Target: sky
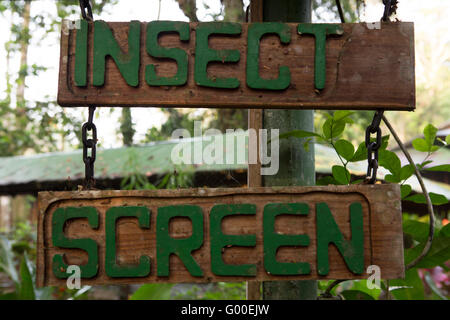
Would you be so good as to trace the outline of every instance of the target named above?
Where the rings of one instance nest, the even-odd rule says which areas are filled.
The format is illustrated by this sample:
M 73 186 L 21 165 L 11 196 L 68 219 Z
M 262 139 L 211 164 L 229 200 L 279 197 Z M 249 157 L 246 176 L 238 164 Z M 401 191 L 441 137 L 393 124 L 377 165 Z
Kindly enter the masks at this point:
M 55 100 L 57 91 L 59 53 L 59 33 L 55 33 L 50 37 L 41 38 L 44 34 L 42 30 L 33 30 L 33 41 L 29 49 L 29 59 L 28 64 L 44 65 L 48 68 L 45 72 L 41 72 L 38 77 L 28 77 L 27 82 L 26 98 L 33 101 L 51 99 Z M 444 41 L 450 41 L 448 30 L 448 17 L 450 13 L 450 0 L 427 0 L 425 8 L 423 0 L 403 0 L 398 4 L 397 18 L 402 21 L 414 21 L 416 35 L 420 33 L 431 37 L 439 33 L 444 35 Z M 176 0 L 161 0 L 161 6 L 159 11 L 159 0 L 119 0 L 117 5 L 110 7 L 100 16 L 94 16 L 94 19 L 101 19 L 107 21 L 128 21 L 132 20 L 151 21 L 158 19 L 158 10 L 160 20 L 167 20 L 188 21 L 178 6 Z M 97 125 L 101 145 L 105 148 L 117 147 L 121 145 L 121 141 L 117 137 L 119 111 L 117 107 L 112 113 L 110 108 L 97 108 L 97 116 L 95 121 Z M 139 142 L 144 136 L 146 131 L 153 126 L 159 127 L 165 120 L 165 115 L 157 108 L 132 108 L 132 114 L 136 131 L 135 142 Z M 201 21 L 208 21 L 213 20 L 209 14 L 219 12 L 221 7 L 220 0 L 197 0 L 198 11 L 197 15 Z M 379 21 L 383 11 L 382 0 L 366 0 L 367 5 L 361 20 L 367 22 Z M 32 7 L 31 16 L 44 11 L 56 15 L 55 0 L 35 0 Z M 9 17 L 0 17 L 0 57 L 5 57 L 4 43 L 9 39 Z M 69 111 L 85 119 L 88 111 L 83 108 L 75 108 Z M 433 10 L 439 12 L 438 17 L 424 15 L 424 10 Z M 0 79 L 4 79 L 6 68 L 5 64 L 0 64 Z M 18 56 L 12 62 L 11 70 L 16 70 L 19 63 Z M 421 70 L 418 64 L 416 73 L 419 79 L 426 70 Z M 0 81 L 0 98 L 2 97 L 6 85 Z M 248 6 L 249 0 L 244 0 L 244 6 Z M 79 12 L 73 18 L 79 19 Z M 207 10 L 204 3 L 210 8 Z

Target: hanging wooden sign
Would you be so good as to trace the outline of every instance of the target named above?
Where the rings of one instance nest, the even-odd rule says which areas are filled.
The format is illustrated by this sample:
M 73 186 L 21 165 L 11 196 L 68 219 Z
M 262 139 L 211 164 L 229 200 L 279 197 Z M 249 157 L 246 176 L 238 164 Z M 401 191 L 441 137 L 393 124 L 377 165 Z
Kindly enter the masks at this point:
M 306 279 L 353 279 L 368 278 L 368 266 L 379 266 L 383 280 L 404 277 L 402 225 L 399 186 L 390 184 L 348 186 L 206 189 L 194 189 L 129 191 L 43 192 L 39 194 L 39 215 L 37 261 L 37 282 L 39 286 L 62 285 L 71 274 L 67 269 L 72 264 L 81 268 L 81 284 L 113 284 L 159 282 L 204 282 L 256 280 L 260 281 Z
M 96 21 L 92 23 L 83 20 L 72 24 L 66 23 L 62 33 L 58 101 L 61 106 L 115 106 L 144 107 L 159 106 L 170 107 L 318 109 L 360 109 L 413 110 L 415 106 L 414 44 L 413 23 L 306 24 L 290 23 L 260 23 L 244 24 L 223 22 L 193 23 L 166 21 L 155 21 L 148 23 L 134 21 L 127 23 Z

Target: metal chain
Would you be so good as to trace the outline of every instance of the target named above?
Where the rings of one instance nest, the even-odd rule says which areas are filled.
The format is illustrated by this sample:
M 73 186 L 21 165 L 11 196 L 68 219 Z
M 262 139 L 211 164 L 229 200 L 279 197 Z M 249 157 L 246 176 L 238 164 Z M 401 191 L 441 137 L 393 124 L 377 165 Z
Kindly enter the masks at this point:
M 90 21 L 93 21 L 92 6 L 91 8 L 90 0 L 79 0 L 79 2 L 83 19 Z
M 366 182 L 370 184 L 374 184 L 376 180 L 377 171 L 378 167 L 378 151 L 382 144 L 382 135 L 381 130 L 379 126 L 384 112 L 384 110 L 378 110 L 375 114 L 371 124 L 367 127 L 365 135 L 365 145 L 368 151 L 368 167 L 366 177 Z M 375 141 L 371 141 L 371 134 L 376 133 Z
M 93 118 L 96 107 L 90 106 L 89 111 L 88 121 L 82 125 L 82 131 L 83 155 L 83 161 L 85 164 L 85 189 L 91 189 L 95 185 L 94 174 L 94 165 L 96 158 L 97 129 L 93 122 Z M 88 131 L 92 131 L 92 138 L 88 139 L 87 134 Z M 91 151 L 89 156 L 89 148 Z
M 89 110 L 88 121 L 82 125 L 82 131 L 83 157 L 83 161 L 85 165 L 85 179 L 84 188 L 89 189 L 93 188 L 95 184 L 94 175 L 94 165 L 96 158 L 97 130 L 95 125 L 93 122 L 94 113 L 96 108 L 95 106 L 89 106 Z M 85 20 L 89 21 L 93 21 L 93 17 L 91 4 L 90 0 L 79 0 L 80 7 L 82 16 Z M 88 139 L 88 131 L 92 131 L 92 138 Z
M 383 0 L 383 3 L 385 6 L 382 18 L 381 17 L 381 21 L 385 22 L 389 22 L 391 20 L 389 19 L 392 14 L 396 13 L 397 8 L 398 0 Z
M 249 22 L 250 12 L 250 4 L 249 4 L 246 9 L 245 12 L 245 22 L 247 23 Z

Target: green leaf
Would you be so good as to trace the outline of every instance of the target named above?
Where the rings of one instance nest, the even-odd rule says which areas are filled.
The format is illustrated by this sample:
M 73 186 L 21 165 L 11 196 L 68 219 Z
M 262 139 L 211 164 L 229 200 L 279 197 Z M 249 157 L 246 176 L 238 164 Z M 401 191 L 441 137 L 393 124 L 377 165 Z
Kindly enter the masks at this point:
M 395 176 L 391 174 L 386 174 L 384 178 L 385 181 L 391 183 L 399 183 L 401 180 L 399 176 Z
M 443 164 L 445 165 L 440 165 L 432 167 L 426 168 L 425 169 L 425 170 L 430 171 L 437 171 L 450 172 L 450 164 Z
M 351 281 L 352 285 L 352 287 L 347 289 L 352 290 L 356 290 L 361 291 L 371 296 L 373 297 L 371 298 L 377 299 L 379 296 L 381 292 L 381 289 L 377 287 L 375 287 L 371 289 L 369 289 L 367 280 L 353 280 L 355 281 Z
M 416 164 L 416 165 L 419 170 L 424 169 L 422 168 L 429 164 L 433 162 L 432 160 L 427 160 L 420 164 Z
M 328 118 L 324 123 L 322 127 L 323 135 L 325 139 L 330 139 L 331 137 L 331 133 L 333 120 L 332 118 Z
M 450 145 L 450 135 L 448 135 L 447 137 L 446 135 L 445 141 L 447 145 Z
M 405 279 L 398 279 L 390 280 L 390 286 L 403 286 L 408 287 L 392 291 L 391 294 L 398 300 L 421 300 L 425 299 L 425 293 L 422 281 L 419 276 L 417 268 L 413 268 L 405 271 Z
M 292 137 L 299 138 L 303 138 L 317 136 L 315 137 L 323 138 L 319 134 L 312 132 L 301 130 L 295 130 L 287 132 L 286 132 L 278 136 L 279 139 L 284 139 Z
M 331 138 L 336 138 L 342 134 L 345 128 L 346 124 L 347 123 L 343 120 L 339 120 L 341 121 L 334 122 L 332 128 L 332 133 Z
M 403 199 L 411 193 L 412 189 L 412 187 L 410 185 L 406 184 L 405 185 L 401 185 L 400 189 L 401 191 L 401 199 Z
M 347 169 L 342 166 L 340 166 L 336 165 L 332 167 L 332 173 L 335 180 L 340 184 L 345 185 L 350 183 L 350 174 Z
M 433 241 L 431 248 L 428 254 L 424 258 L 420 260 L 416 266 L 418 268 L 433 268 L 441 265 L 445 263 L 450 260 L 450 237 L 441 236 L 437 236 Z
M 431 201 L 433 205 L 441 205 L 446 204 L 448 203 L 448 199 L 443 195 L 430 192 L 429 194 L 430 198 Z M 421 204 L 425 204 L 427 203 L 424 195 L 422 194 L 415 194 L 415 195 L 407 197 L 405 200 L 411 201 L 415 203 Z
M 26 254 L 24 254 L 20 266 L 20 273 L 21 281 L 20 279 L 19 299 L 24 300 L 35 300 L 35 295 L 33 282 L 32 278 L 31 273 L 28 267 L 28 259 Z
M 0 271 L 6 273 L 11 280 L 19 287 L 19 277 L 17 273 L 16 268 L 14 261 L 14 256 L 11 243 L 7 238 L 0 234 Z
M 400 180 L 405 180 L 412 176 L 413 175 L 415 171 L 414 166 L 413 166 L 410 164 L 403 166 L 400 171 Z
M 424 152 L 428 152 L 429 150 L 428 144 L 427 143 L 425 139 L 421 138 L 417 138 L 412 141 L 413 148 L 417 150 L 417 151 Z
M 372 296 L 362 291 L 356 290 L 345 290 L 341 292 L 341 294 L 345 300 L 375 300 Z
M 355 113 L 355 112 L 350 111 L 346 110 L 338 110 L 334 112 L 333 117 L 334 121 L 338 121 L 347 117 Z
M 352 124 L 355 122 L 350 118 L 344 118 L 338 121 L 342 121 L 346 123 L 347 124 Z
M 173 284 L 161 284 L 154 283 L 150 284 L 145 284 L 140 287 L 130 298 L 130 300 L 166 300 L 170 299 L 170 295 Z
M 423 134 L 424 132 L 425 140 L 426 142 L 429 150 L 430 150 L 434 143 L 438 129 L 431 124 L 428 124 L 424 129 Z
M 365 145 L 365 142 L 361 142 L 363 143 L 360 143 L 350 162 L 355 162 L 362 161 L 367 159 L 367 155 L 368 151 Z
M 18 300 L 17 293 L 15 292 L 9 292 L 11 293 L 0 294 L 0 300 Z
M 403 232 L 412 236 L 413 239 L 417 241 L 422 242 L 426 240 L 428 236 L 429 230 L 429 224 L 417 221 L 418 220 L 406 220 L 403 224 Z
M 331 176 L 326 176 L 321 178 L 316 181 L 316 185 L 321 186 L 334 185 L 338 185 L 339 183 Z
M 380 150 L 379 153 L 379 165 L 385 168 L 391 172 L 396 178 L 400 179 L 401 164 L 400 160 L 397 155 L 393 152 L 386 150 Z
M 335 122 L 333 118 L 328 118 L 325 122 L 322 128 L 323 132 L 324 138 L 328 140 L 331 140 L 338 137 L 338 136 L 342 134 L 345 128 L 346 122 L 342 120 L 336 121 Z
M 450 237 L 450 223 L 448 223 L 448 224 L 441 228 L 440 233 L 439 231 L 439 235 L 447 237 Z
M 354 152 L 354 146 L 349 142 L 345 140 L 341 139 L 342 140 L 338 140 L 335 144 L 336 152 L 337 150 L 338 154 L 348 161 L 353 158 Z
M 440 147 L 438 146 L 431 146 L 429 152 L 434 152 L 440 149 Z

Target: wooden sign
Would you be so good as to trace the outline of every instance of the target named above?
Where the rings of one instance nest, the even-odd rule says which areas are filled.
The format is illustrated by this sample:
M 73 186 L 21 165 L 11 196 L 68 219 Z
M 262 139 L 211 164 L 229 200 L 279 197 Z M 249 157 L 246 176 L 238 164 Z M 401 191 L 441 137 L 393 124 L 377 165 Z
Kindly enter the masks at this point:
M 306 279 L 359 279 L 368 277 L 367 268 L 371 265 L 379 266 L 382 279 L 402 278 L 404 273 L 402 225 L 399 185 L 388 185 L 302 187 L 158 190 L 144 191 L 109 191 L 45 192 L 39 193 L 39 215 L 37 261 L 37 282 L 39 286 L 65 285 L 68 265 L 80 266 L 82 284 L 113 284 L 159 282 L 203 282 L 256 280 L 260 281 Z
M 360 109 L 413 110 L 415 106 L 414 44 L 413 23 L 306 24 L 290 23 L 258 23 L 244 24 L 223 22 L 193 23 L 166 21 L 155 21 L 148 23 L 134 21 L 127 23 L 98 21 L 91 23 L 81 20 L 62 31 L 58 101 L 61 106 L 118 106 L 141 107 L 161 106 L 170 107 L 318 109 Z

